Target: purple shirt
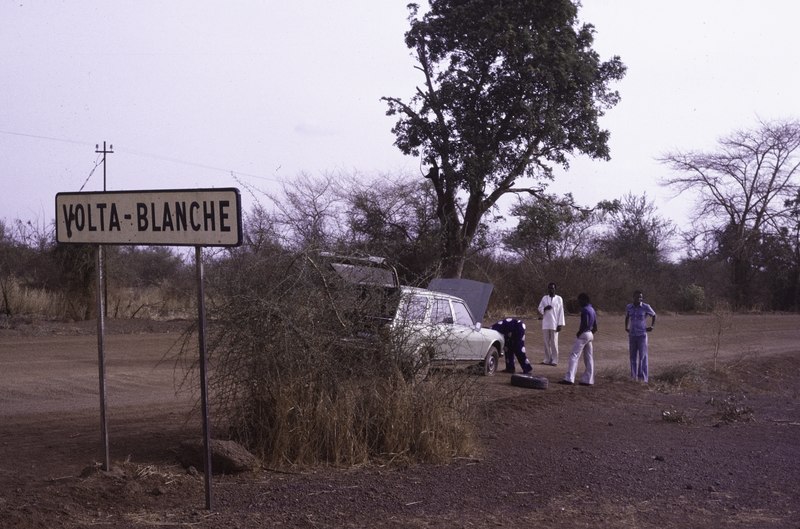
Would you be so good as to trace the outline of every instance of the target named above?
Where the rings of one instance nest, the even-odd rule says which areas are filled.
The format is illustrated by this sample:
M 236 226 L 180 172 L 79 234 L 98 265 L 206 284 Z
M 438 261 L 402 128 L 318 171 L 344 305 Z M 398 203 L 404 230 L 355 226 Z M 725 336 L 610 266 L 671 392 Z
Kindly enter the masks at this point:
M 638 306 L 632 303 L 627 305 L 626 310 L 627 317 L 629 318 L 629 336 L 643 336 L 647 334 L 646 316 L 654 317 L 656 314 L 650 305 L 643 302 Z
M 591 304 L 587 304 L 586 306 L 582 307 L 581 312 L 581 319 L 578 334 L 581 334 L 585 332 L 590 331 L 596 326 L 596 314 L 595 310 Z

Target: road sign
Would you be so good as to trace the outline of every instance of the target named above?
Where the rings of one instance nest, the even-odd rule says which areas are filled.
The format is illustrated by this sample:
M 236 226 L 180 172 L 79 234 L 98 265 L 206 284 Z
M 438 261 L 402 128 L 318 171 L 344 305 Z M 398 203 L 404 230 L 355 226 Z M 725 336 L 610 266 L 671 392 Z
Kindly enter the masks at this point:
M 56 198 L 56 217 L 57 239 L 58 243 L 190 246 L 239 246 L 242 241 L 241 199 L 237 188 L 217 188 L 212 189 L 158 190 L 109 192 L 57 193 Z

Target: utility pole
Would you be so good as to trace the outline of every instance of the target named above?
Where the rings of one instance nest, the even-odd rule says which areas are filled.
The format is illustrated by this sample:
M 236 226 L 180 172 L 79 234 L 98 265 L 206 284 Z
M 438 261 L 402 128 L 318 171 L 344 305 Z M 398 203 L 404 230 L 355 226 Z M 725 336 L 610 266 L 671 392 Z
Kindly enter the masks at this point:
M 106 141 L 104 141 L 102 150 L 99 149 L 99 144 L 96 144 L 96 150 L 95 152 L 99 154 L 103 154 L 103 161 L 102 159 L 103 167 L 103 189 L 104 193 L 107 190 L 106 185 L 106 155 L 114 153 L 113 149 L 113 145 L 106 145 Z
M 105 370 L 105 319 L 107 315 L 107 304 L 106 263 L 103 244 L 98 244 L 96 251 L 97 284 L 96 284 L 97 318 L 98 359 L 101 423 L 101 438 L 104 449 L 104 462 L 102 468 L 105 472 L 110 470 L 110 457 L 108 437 L 107 404 L 107 394 Z M 106 192 L 106 155 L 113 152 L 113 145 L 107 147 L 105 140 L 101 151 L 96 144 L 96 153 L 103 155 L 103 192 Z
M 106 280 L 105 260 L 102 254 L 104 252 L 102 245 L 98 247 L 99 258 L 98 260 L 102 267 L 100 280 L 103 285 L 103 298 L 104 303 L 102 305 L 104 313 L 103 316 L 107 316 L 108 306 L 108 293 Z M 102 161 L 103 167 L 103 192 L 107 191 L 106 181 L 107 173 L 106 169 L 107 165 L 107 161 L 106 154 L 113 154 L 113 145 L 107 145 L 105 140 L 101 151 L 98 144 L 96 144 L 96 153 L 103 155 Z

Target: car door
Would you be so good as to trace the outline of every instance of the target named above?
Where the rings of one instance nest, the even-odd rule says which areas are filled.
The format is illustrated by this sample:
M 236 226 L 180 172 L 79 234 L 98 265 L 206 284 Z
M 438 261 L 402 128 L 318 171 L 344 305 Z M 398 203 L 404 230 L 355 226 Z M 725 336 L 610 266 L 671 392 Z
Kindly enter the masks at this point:
M 488 345 L 486 337 L 480 332 L 476 325 L 473 317 L 466 303 L 460 300 L 451 300 L 454 317 L 454 335 L 458 337 L 457 351 L 458 357 L 455 359 L 462 360 L 483 360 L 488 349 Z
M 469 309 L 463 301 L 442 297 L 433 298 L 430 322 L 434 327 L 433 333 L 438 357 L 454 361 L 459 360 L 482 360 L 486 351 L 481 351 L 483 338 L 476 329 Z
M 430 320 L 431 298 L 424 295 L 415 294 L 403 296 L 394 324 L 394 337 L 399 343 L 394 344 L 411 352 L 421 345 L 431 341 L 434 328 Z

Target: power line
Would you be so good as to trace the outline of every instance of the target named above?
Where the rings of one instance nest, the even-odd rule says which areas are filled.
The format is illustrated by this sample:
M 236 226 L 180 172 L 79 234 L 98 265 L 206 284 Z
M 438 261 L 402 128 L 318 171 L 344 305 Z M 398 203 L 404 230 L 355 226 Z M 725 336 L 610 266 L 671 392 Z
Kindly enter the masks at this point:
M 79 190 L 79 192 L 82 192 L 89 180 L 92 176 L 102 161 L 101 156 L 100 158 L 99 154 L 95 161 L 94 166 L 89 173 L 89 174 Z
M 223 173 L 227 174 L 259 179 L 279 183 L 283 183 L 283 179 L 242 172 L 198 163 L 167 156 L 133 150 L 119 149 L 116 151 L 136 156 L 154 159 L 182 165 L 190 166 Z M 90 146 L 94 145 L 97 149 L 97 144 L 47 136 L 0 130 L 0 134 L 66 143 L 84 146 Z M 96 162 L 94 167 L 81 188 L 82 190 L 100 163 Z
M 4 134 L 8 135 L 38 139 L 61 142 L 85 146 L 88 145 L 92 145 L 91 143 L 65 139 L 31 134 L 14 132 L 10 131 L 0 130 L 0 134 Z
M 232 174 L 243 176 L 276 182 L 279 183 L 283 183 L 283 180 L 264 176 L 226 169 L 188 161 L 166 156 L 132 150 L 122 149 L 117 149 L 118 152 L 122 152 L 136 156 L 145 157 L 173 163 L 185 165 L 224 173 L 234 175 Z

